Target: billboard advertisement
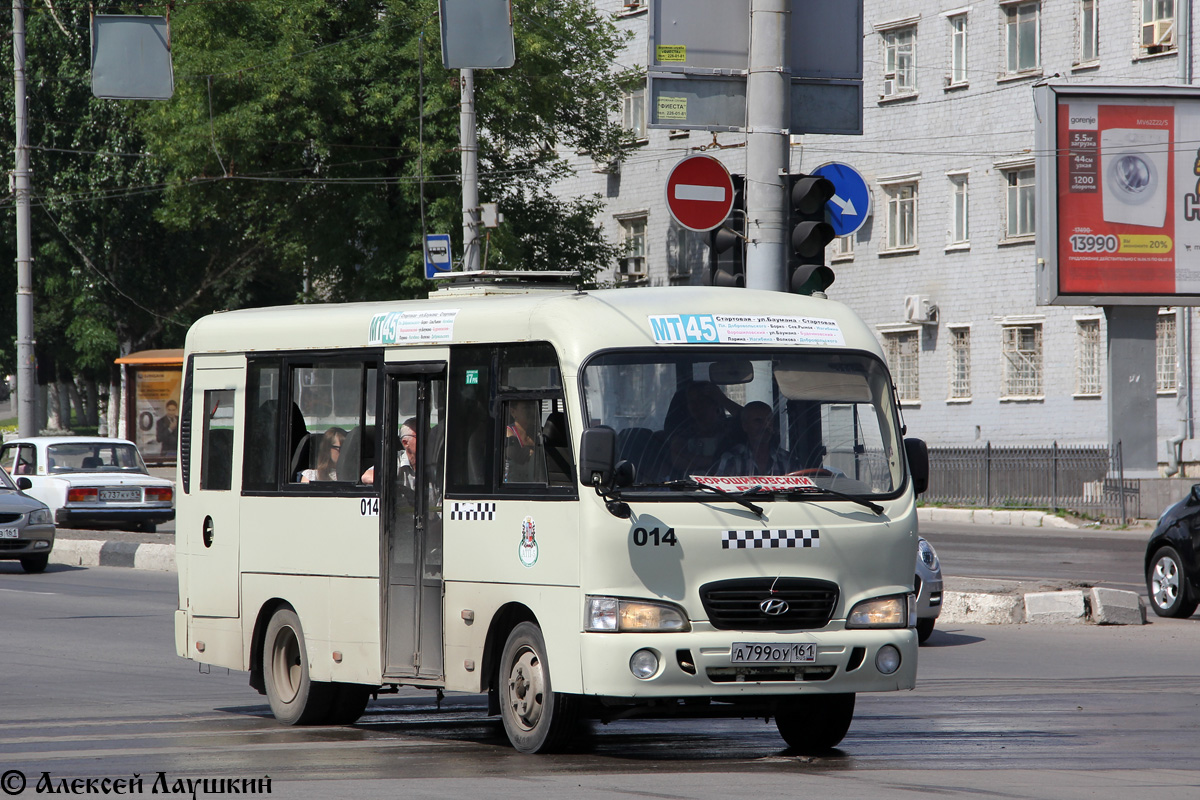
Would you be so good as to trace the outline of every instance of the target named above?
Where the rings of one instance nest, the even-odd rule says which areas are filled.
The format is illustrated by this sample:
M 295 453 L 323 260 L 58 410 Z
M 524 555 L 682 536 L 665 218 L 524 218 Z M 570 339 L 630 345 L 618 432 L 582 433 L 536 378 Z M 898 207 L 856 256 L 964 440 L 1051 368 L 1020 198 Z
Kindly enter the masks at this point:
M 1047 85 L 1037 89 L 1038 153 L 1044 156 L 1037 164 L 1038 304 L 1089 305 L 1200 305 L 1200 91 L 1190 87 L 1079 87 Z

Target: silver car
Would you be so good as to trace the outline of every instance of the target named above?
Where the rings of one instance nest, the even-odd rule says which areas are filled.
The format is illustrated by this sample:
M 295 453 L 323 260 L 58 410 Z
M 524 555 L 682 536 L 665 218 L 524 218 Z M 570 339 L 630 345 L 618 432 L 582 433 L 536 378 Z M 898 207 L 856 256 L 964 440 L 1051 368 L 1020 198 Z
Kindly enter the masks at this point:
M 12 480 L 4 469 L 0 467 L 0 560 L 19 560 L 24 572 L 39 573 L 46 569 L 55 538 L 55 528 L 50 510 L 45 504 L 25 494 L 21 489 L 28 488 L 29 479 Z
M 923 537 L 919 537 L 914 584 L 914 590 L 917 596 L 917 630 L 919 643 L 925 643 L 932 633 L 942 607 L 943 583 L 939 560 L 933 546 Z

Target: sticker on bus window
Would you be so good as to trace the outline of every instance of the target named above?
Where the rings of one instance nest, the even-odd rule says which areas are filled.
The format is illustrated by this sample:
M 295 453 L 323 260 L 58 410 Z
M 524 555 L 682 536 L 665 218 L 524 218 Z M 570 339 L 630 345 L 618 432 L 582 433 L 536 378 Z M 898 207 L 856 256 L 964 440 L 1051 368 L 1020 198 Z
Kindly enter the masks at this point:
M 535 538 L 535 523 L 532 517 L 526 516 L 522 523 L 522 535 L 518 550 L 518 555 L 521 562 L 525 567 L 532 567 L 538 561 L 539 548 Z
M 451 505 L 449 518 L 453 520 L 476 521 L 493 521 L 495 518 L 496 502 L 463 502 L 453 501 Z
M 728 492 L 745 492 L 757 488 L 773 491 L 783 491 L 799 489 L 817 489 L 817 485 L 811 477 L 796 475 L 766 476 L 721 476 L 691 475 L 691 479 L 699 483 Z
M 662 344 L 760 344 L 822 346 L 845 346 L 845 340 L 837 320 L 822 318 L 766 315 L 760 316 L 710 314 L 649 315 L 648 320 L 655 342 Z
M 370 323 L 368 339 L 368 345 L 384 345 L 441 342 L 449 342 L 453 340 L 454 321 L 459 309 L 437 309 L 424 311 L 387 312 L 374 315 Z
M 479 382 L 479 370 L 467 370 L 465 374 L 465 385 L 477 385 Z
M 722 532 L 722 549 L 764 549 L 787 548 L 816 548 L 820 546 L 819 529 L 809 530 L 727 530 Z

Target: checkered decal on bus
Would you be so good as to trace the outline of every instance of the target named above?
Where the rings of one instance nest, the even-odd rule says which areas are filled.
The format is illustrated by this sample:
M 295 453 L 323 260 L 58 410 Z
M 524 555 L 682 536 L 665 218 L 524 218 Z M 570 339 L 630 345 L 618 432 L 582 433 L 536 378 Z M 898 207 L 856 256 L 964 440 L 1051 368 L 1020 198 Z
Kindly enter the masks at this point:
M 495 517 L 496 503 L 492 502 L 452 502 L 450 513 L 450 520 L 492 521 Z
M 722 548 L 729 549 L 819 547 L 819 530 L 728 530 L 722 532 Z

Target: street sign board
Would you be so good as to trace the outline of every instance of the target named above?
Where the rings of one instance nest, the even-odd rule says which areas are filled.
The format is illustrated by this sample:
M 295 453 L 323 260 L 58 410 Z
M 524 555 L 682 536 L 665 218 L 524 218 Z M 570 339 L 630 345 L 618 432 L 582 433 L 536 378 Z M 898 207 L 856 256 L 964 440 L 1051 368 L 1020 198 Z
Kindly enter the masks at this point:
M 649 46 L 649 66 L 652 71 L 703 72 L 728 74 L 732 71 L 744 74 L 748 67 L 750 13 L 749 0 L 654 0 L 650 15 Z
M 439 0 L 439 14 L 441 21 L 443 66 L 448 69 L 503 69 L 512 67 L 515 61 L 511 0 Z
M 722 224 L 732 209 L 734 200 L 732 179 L 725 165 L 716 158 L 706 155 L 691 155 L 683 159 L 673 167 L 667 181 L 667 204 L 672 217 L 682 226 L 690 230 L 703 232 L 714 229 Z
M 651 73 L 648 77 L 650 101 L 650 126 L 682 130 L 696 129 L 712 131 L 732 131 L 744 128 L 746 116 L 746 79 L 738 77 L 710 76 L 686 76 L 676 73 Z
M 871 197 L 869 188 L 861 175 L 851 166 L 837 162 L 830 162 L 815 169 L 811 174 L 828 179 L 833 183 L 835 190 L 834 196 L 827 203 L 829 221 L 836 235 L 845 236 L 854 233 L 865 223 L 871 212 Z
M 94 97 L 108 99 L 169 99 L 173 96 L 174 84 L 171 54 L 169 24 L 166 17 L 138 15 L 97 15 L 92 16 L 92 89 Z
M 790 133 L 797 134 L 861 135 L 863 131 L 863 83 L 857 80 L 812 80 L 792 79 L 790 89 Z
M 426 236 L 425 257 L 425 271 L 427 279 L 432 279 L 439 275 L 451 271 L 452 264 L 450 236 L 446 234 L 432 234 Z

